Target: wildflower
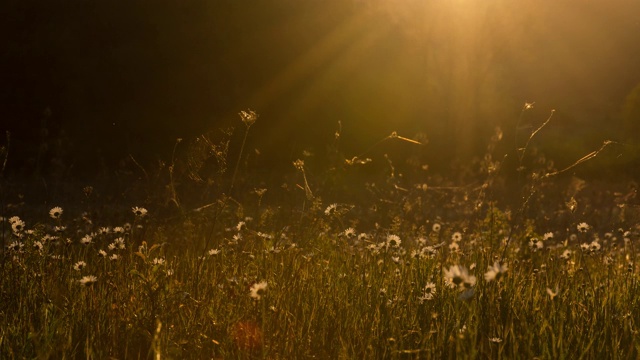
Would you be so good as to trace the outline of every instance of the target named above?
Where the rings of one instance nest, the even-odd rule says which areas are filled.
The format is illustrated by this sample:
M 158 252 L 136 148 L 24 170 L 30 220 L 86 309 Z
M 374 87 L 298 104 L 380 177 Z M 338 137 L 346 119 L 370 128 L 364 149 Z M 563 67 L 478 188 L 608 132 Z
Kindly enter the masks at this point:
M 118 226 L 114 228 L 113 229 L 113 233 L 118 234 L 124 234 L 125 230 L 123 227 Z
M 542 249 L 544 246 L 543 242 L 541 241 L 537 238 L 531 238 L 529 242 L 529 246 L 533 252 L 537 252 L 535 251 Z
M 460 242 L 462 239 L 462 234 L 459 232 L 454 232 L 451 237 L 452 241 L 456 242 Z
M 552 232 L 548 232 L 543 235 L 543 241 L 545 241 L 553 239 L 554 235 Z
M 469 288 L 475 285 L 476 281 L 476 277 L 472 275 L 469 275 L 467 268 L 459 265 L 455 265 L 445 270 L 444 276 L 449 282 L 454 287 L 465 288 Z
M 437 254 L 437 249 L 431 246 L 427 246 L 421 249 L 421 257 L 425 257 L 432 258 Z
M 267 240 L 270 239 L 272 239 L 272 236 L 266 233 L 258 232 L 256 234 L 257 236 Z
M 97 283 L 97 277 L 92 275 L 88 275 L 83 277 L 77 281 L 82 285 L 87 287 L 92 286 L 96 281 Z
M 99 231 L 98 229 L 98 234 L 101 235 L 106 235 L 110 233 L 111 232 L 111 228 L 109 227 L 100 227 Z
M 60 219 L 61 216 L 63 212 L 63 209 L 60 207 L 53 207 L 49 212 L 50 217 L 53 219 Z
M 261 281 L 261 282 L 253 284 L 250 289 L 250 295 L 253 299 L 260 300 L 262 295 L 266 292 L 267 286 L 267 282 L 265 281 Z
M 571 258 L 572 251 L 568 249 L 566 249 L 560 256 L 561 259 L 565 260 L 569 260 L 570 256 Z
M 420 303 L 422 303 L 426 300 L 430 300 L 433 299 L 436 293 L 436 286 L 434 283 L 430 282 L 428 283 L 427 283 L 423 289 L 423 295 L 419 297 Z
M 117 261 L 119 259 L 119 255 L 117 254 L 113 254 L 108 258 L 112 261 Z
M 304 171 L 304 161 L 300 159 L 297 159 L 297 160 L 293 162 L 293 166 L 299 171 Z
M 106 258 L 107 256 L 107 255 L 106 251 L 105 251 L 101 249 L 98 251 L 98 255 L 101 257 Z
M 488 267 L 489 269 L 485 274 L 484 276 L 486 281 L 489 282 L 494 280 L 498 281 L 503 273 L 505 273 L 508 269 L 507 265 L 505 264 L 500 264 L 497 260 L 493 265 Z
M 432 231 L 435 232 L 439 232 L 441 229 L 441 225 L 438 223 L 434 223 L 432 226 Z
M 546 291 L 549 296 L 552 301 L 558 294 L 558 286 L 556 286 L 554 291 L 549 288 L 546 288 Z
M 241 119 L 242 122 L 248 127 L 250 127 L 257 119 L 259 115 L 254 111 L 250 110 L 246 111 L 242 110 L 244 111 L 240 111 L 239 115 Z
M 343 234 L 346 238 L 350 239 L 356 236 L 356 233 L 354 229 L 350 227 L 351 228 L 346 229 Z
M 246 225 L 245 221 L 240 221 L 236 226 L 237 231 L 239 232 L 243 229 L 246 229 Z
M 368 234 L 364 233 L 360 233 L 358 236 L 358 240 L 361 241 L 365 241 L 369 239 L 371 237 Z
M 459 250 L 459 244 L 456 242 L 452 242 L 449 246 L 449 248 L 450 252 L 455 253 L 457 253 Z
M 586 233 L 590 228 L 590 227 L 587 223 L 583 222 L 582 222 L 577 225 L 577 230 L 582 233 Z
M 11 223 L 11 218 L 10 220 L 12 228 L 13 233 L 17 235 L 21 233 L 25 228 L 25 222 L 18 218 L 16 218 L 18 219 L 12 222 Z
M 86 262 L 83 261 L 79 261 L 75 263 L 73 267 L 74 270 L 79 271 L 86 267 L 87 266 Z
M 66 226 L 58 225 L 59 226 L 55 226 L 54 229 L 55 232 L 64 232 L 66 230 Z
M 596 252 L 596 251 L 600 250 L 601 246 L 597 240 L 595 240 L 591 242 L 589 246 L 589 250 L 592 252 Z
M 218 249 L 210 249 L 208 252 L 209 256 L 214 256 L 219 254 L 220 252 L 220 250 Z
M 16 241 L 15 241 L 8 245 L 8 250 L 12 251 L 17 252 L 21 251 L 24 246 L 24 244 L 20 242 Z
M 152 262 L 153 265 L 164 265 L 165 263 L 165 259 L 163 258 L 154 258 Z
M 489 341 L 493 343 L 498 343 L 502 342 L 502 339 L 497 337 L 491 337 L 493 338 L 489 338 Z
M 330 205 L 325 209 L 324 214 L 328 216 L 329 216 L 333 214 L 337 211 L 337 204 L 335 203 Z
M 146 209 L 142 207 L 134 207 L 133 206 L 132 211 L 136 217 L 141 218 L 147 215 L 148 212 L 147 209 Z
M 125 232 L 129 232 L 130 231 L 132 227 L 130 223 L 125 223 L 123 226 Z
M 33 244 L 34 248 L 38 251 L 42 251 L 44 248 L 44 246 L 42 242 L 40 241 L 35 241 Z
M 22 221 L 18 216 L 13 216 L 9 218 L 8 221 L 10 224 L 14 224 L 14 223 Z
M 124 238 L 120 237 L 118 238 L 116 238 L 113 243 L 115 249 L 116 248 L 117 248 L 121 250 L 125 249 L 125 242 Z
M 93 238 L 89 235 L 85 235 L 80 241 L 80 243 L 84 245 L 88 245 L 92 243 Z
M 396 235 L 391 234 L 387 236 L 387 240 L 386 243 L 387 247 L 397 248 L 399 247 L 401 243 L 401 238 Z

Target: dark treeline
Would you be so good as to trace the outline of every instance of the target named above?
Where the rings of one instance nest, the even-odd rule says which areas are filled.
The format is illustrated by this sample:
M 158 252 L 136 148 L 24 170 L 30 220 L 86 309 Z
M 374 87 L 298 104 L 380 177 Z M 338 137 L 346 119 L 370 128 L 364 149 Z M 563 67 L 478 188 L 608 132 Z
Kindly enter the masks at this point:
M 236 126 L 235 138 L 242 133 L 237 111 L 251 108 L 261 115 L 249 136 L 249 150 L 260 149 L 261 162 L 267 168 L 278 162 L 288 167 L 306 149 L 322 157 L 341 123 L 341 148 L 347 157 L 358 154 L 394 130 L 409 138 L 424 133 L 430 144 L 422 150 L 433 163 L 475 153 L 484 146 L 498 125 L 512 141 L 523 104 L 536 101 L 518 131 L 524 134 L 544 121 L 552 108 L 558 111 L 540 140 L 568 159 L 595 149 L 605 139 L 632 141 L 639 132 L 640 84 L 640 4 L 636 1 L 476 1 L 360 0 L 149 1 L 5 0 L 0 14 L 0 128 L 12 131 L 12 168 L 30 167 L 43 142 L 52 142 L 47 151 L 65 152 L 78 171 L 99 165 L 114 166 L 129 153 L 144 162 L 169 156 L 176 138 L 188 138 L 223 127 Z M 398 145 L 398 153 L 412 150 Z

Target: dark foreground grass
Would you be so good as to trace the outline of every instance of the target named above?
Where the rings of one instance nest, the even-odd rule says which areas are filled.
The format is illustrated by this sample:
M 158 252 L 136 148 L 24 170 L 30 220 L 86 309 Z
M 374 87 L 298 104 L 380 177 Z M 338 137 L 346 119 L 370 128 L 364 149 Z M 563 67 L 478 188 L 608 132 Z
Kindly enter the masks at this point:
M 367 158 L 351 158 L 342 169 L 328 168 L 326 177 L 308 174 L 304 161 L 297 161 L 281 187 L 260 188 L 236 167 L 230 180 L 224 171 L 207 176 L 192 171 L 199 163 L 192 156 L 181 174 L 173 164 L 163 170 L 165 182 L 147 179 L 143 204 L 129 203 L 124 210 L 91 201 L 68 202 L 66 207 L 5 206 L 2 224 L 4 248 L 0 281 L 0 358 L 185 359 L 360 359 L 515 358 L 567 359 L 638 358 L 639 354 L 640 287 L 637 263 L 639 230 L 634 188 L 607 186 L 561 175 L 542 161 L 526 167 L 528 141 L 518 157 L 521 175 L 516 176 L 516 203 L 499 202 L 508 181 L 492 154 L 468 166 L 468 176 L 457 182 L 433 175 L 415 178 L 399 176 L 391 164 L 375 178 L 349 177 L 353 166 L 368 166 Z M 214 159 L 225 160 L 224 147 L 208 142 Z M 87 199 L 87 188 L 78 190 Z

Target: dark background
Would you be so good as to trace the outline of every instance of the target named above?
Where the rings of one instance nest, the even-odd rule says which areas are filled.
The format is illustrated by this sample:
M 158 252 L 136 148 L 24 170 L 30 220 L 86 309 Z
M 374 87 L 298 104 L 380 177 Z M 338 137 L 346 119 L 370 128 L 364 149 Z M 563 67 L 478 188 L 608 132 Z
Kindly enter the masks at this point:
M 536 102 L 523 118 L 518 131 L 524 137 L 556 110 L 555 116 L 538 138 L 539 143 L 565 164 L 599 147 L 606 138 L 625 144 L 614 155 L 625 162 L 634 160 L 633 146 L 640 132 L 640 1 L 497 0 L 493 1 L 390 0 L 191 0 L 92 0 L 5 0 L 0 7 L 0 130 L 11 132 L 9 169 L 29 172 L 38 156 L 65 156 L 71 173 L 86 173 L 115 166 L 130 153 L 143 164 L 170 157 L 176 138 L 186 139 L 227 126 L 235 126 L 234 147 L 244 129 L 236 113 L 250 108 L 261 115 L 248 137 L 248 150 L 259 149 L 261 167 L 288 166 L 306 149 L 321 158 L 342 123 L 341 149 L 347 157 L 359 154 L 393 131 L 410 138 L 422 133 L 430 142 L 421 149 L 434 164 L 472 156 L 482 150 L 498 125 L 511 143 L 524 102 Z M 408 143 L 383 151 L 414 151 Z

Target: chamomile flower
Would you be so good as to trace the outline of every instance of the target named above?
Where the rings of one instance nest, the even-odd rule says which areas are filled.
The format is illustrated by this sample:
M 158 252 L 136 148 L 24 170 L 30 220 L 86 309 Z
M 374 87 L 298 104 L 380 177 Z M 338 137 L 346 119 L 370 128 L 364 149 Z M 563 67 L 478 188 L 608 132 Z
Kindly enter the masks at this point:
M 73 267 L 74 270 L 79 271 L 83 269 L 87 266 L 86 262 L 82 261 L 79 261 L 75 263 Z
M 261 282 L 253 284 L 250 289 L 250 297 L 257 300 L 260 300 L 262 295 L 265 293 L 268 285 L 266 281 L 261 281 Z
M 136 217 L 141 218 L 147 215 L 148 212 L 147 209 L 146 209 L 142 207 L 134 207 L 133 206 L 132 211 Z
M 44 246 L 42 242 L 40 241 L 36 241 L 33 243 L 34 249 L 41 252 L 44 248 Z
M 80 243 L 84 245 L 88 245 L 92 243 L 93 239 L 91 235 L 85 235 L 80 241 Z
M 503 274 L 508 270 L 508 268 L 506 264 L 501 264 L 501 263 L 497 261 L 495 262 L 494 262 L 493 266 L 489 266 L 487 271 L 484 276 L 486 281 L 489 282 L 494 280 L 498 281 L 502 275 Z
M 219 254 L 220 253 L 220 249 L 211 249 L 208 251 L 208 255 L 210 256 L 214 256 Z
M 15 221 L 11 222 L 11 218 L 10 220 L 13 233 L 17 235 L 24 231 L 25 227 L 26 226 L 24 221 L 23 221 L 19 218 L 18 217 Z
M 337 211 L 337 206 L 339 206 L 335 203 L 333 203 L 326 208 L 324 212 L 325 215 L 329 216 L 333 214 Z
M 125 248 L 125 242 L 124 238 L 120 237 L 118 238 L 116 238 L 112 244 L 115 246 L 113 247 L 121 250 L 124 250 Z
M 454 232 L 451 237 L 452 241 L 456 242 L 460 242 L 462 239 L 462 234 L 459 232 Z
M 529 246 L 533 252 L 535 252 L 543 248 L 544 246 L 543 242 L 541 241 L 537 238 L 531 238 L 529 241 Z
M 434 283 L 430 282 L 428 283 L 427 283 L 423 289 L 423 295 L 418 298 L 420 302 L 422 304 L 425 300 L 429 300 L 433 299 L 436 293 L 436 286 Z
M 356 230 L 351 227 L 347 229 L 343 232 L 343 234 L 347 239 L 350 239 L 356 236 Z
M 55 206 L 57 207 L 52 208 L 49 212 L 50 217 L 57 220 L 60 219 L 63 212 L 63 210 L 61 207 Z
M 90 275 L 89 275 L 82 277 L 78 282 L 82 285 L 88 287 L 94 285 L 97 281 L 98 280 L 96 276 Z
M 441 225 L 438 223 L 434 223 L 432 226 L 432 231 L 437 233 L 438 232 L 441 230 Z
M 461 289 L 469 288 L 475 285 L 476 281 L 476 277 L 469 274 L 467 268 L 463 266 L 457 265 L 453 265 L 449 269 L 445 269 L 444 275 L 445 279 L 450 283 L 452 287 L 457 287 Z
M 578 231 L 582 233 L 586 233 L 590 228 L 590 227 L 586 222 L 582 222 L 578 224 L 576 228 L 577 228 Z
M 386 245 L 387 247 L 392 248 L 398 248 L 402 242 L 399 236 L 391 234 L 387 236 Z
M 21 252 L 24 246 L 24 244 L 18 241 L 14 241 L 7 246 L 8 250 L 15 252 Z

